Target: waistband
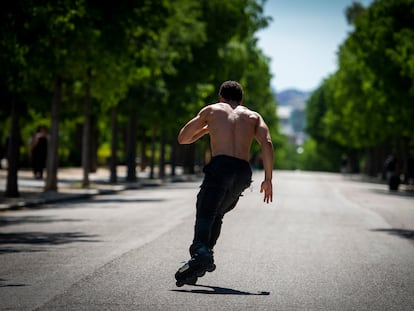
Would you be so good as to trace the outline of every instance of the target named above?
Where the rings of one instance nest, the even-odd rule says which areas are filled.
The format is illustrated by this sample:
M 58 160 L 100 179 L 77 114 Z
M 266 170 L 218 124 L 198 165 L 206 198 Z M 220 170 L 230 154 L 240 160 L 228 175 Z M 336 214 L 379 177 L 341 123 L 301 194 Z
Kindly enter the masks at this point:
M 250 166 L 249 162 L 243 159 L 237 158 L 232 156 L 224 155 L 218 155 L 211 157 L 210 163 L 211 162 L 216 161 L 222 161 L 226 162 L 235 163 L 242 165 L 246 165 Z

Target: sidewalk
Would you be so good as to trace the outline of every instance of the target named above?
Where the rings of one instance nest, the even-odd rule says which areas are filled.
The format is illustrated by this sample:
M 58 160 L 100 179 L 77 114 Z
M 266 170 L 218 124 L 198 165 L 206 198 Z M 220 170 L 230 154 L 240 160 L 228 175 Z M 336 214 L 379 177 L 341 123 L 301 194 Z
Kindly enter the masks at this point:
M 163 180 L 159 179 L 149 179 L 149 172 L 137 172 L 138 178 L 136 182 L 125 182 L 126 170 L 126 166 L 118 166 L 117 171 L 118 179 L 118 183 L 114 184 L 109 184 L 110 171 L 106 168 L 98 168 L 97 173 L 89 173 L 90 184 L 89 188 L 81 188 L 83 173 L 82 168 L 59 168 L 58 173 L 58 192 L 44 192 L 44 187 L 45 181 L 35 179 L 31 170 L 27 169 L 18 170 L 18 189 L 20 193 L 20 197 L 16 198 L 5 198 L 4 193 L 6 188 L 7 178 L 7 170 L 0 169 L 0 211 L 21 209 L 49 203 L 53 203 L 70 200 L 76 200 L 88 198 L 96 195 L 109 194 L 129 189 L 136 189 L 148 186 L 159 186 L 165 182 L 177 181 L 194 180 L 194 177 L 180 175 L 176 178 Z

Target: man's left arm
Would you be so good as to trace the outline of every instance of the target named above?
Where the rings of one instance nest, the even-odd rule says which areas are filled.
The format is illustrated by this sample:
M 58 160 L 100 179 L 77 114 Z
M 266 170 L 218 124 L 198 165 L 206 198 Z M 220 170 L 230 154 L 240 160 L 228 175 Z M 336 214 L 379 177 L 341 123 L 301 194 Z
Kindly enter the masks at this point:
M 273 201 L 273 196 L 272 176 L 273 166 L 273 161 L 274 153 L 273 146 L 268 127 L 260 115 L 259 117 L 259 122 L 258 126 L 256 130 L 256 138 L 261 146 L 262 150 L 262 158 L 265 174 L 265 178 L 261 185 L 261 189 L 260 192 L 264 192 L 264 202 L 268 203 Z

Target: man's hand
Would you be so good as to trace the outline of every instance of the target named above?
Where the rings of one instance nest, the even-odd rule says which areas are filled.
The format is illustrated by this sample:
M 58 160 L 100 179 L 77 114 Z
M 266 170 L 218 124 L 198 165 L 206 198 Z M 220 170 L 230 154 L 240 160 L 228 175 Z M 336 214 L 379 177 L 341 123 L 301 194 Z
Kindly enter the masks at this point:
M 271 202 L 272 202 L 272 183 L 270 180 L 266 180 L 262 182 L 261 186 L 260 193 L 264 192 L 264 202 L 268 203 Z

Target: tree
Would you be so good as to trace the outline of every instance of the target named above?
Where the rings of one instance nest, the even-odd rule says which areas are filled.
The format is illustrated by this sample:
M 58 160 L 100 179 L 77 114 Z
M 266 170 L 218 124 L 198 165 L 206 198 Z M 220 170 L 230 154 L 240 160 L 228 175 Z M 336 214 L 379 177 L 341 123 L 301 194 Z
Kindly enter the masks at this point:
M 270 77 L 267 58 L 257 48 L 254 33 L 259 29 L 266 26 L 268 19 L 263 16 L 262 5 L 253 0 L 209 1 L 195 1 L 179 0 L 172 3 L 166 0 L 121 2 L 115 6 L 106 1 L 60 0 L 51 3 L 24 0 L 10 4 L 9 8 L 0 13 L 1 50 L 0 62 L 4 76 L 1 80 L 2 97 L 11 103 L 28 105 L 28 117 L 40 116 L 50 119 L 50 140 L 45 190 L 57 191 L 57 179 L 58 157 L 64 153 L 66 158 L 77 162 L 81 151 L 84 171 L 83 184 L 89 185 L 90 159 L 97 139 L 90 132 L 99 125 L 104 145 L 108 144 L 112 133 L 111 180 L 116 180 L 117 152 L 126 154 L 130 178 L 134 179 L 135 157 L 137 149 L 137 130 L 156 133 L 152 147 L 159 159 L 161 176 L 164 164 L 168 159 L 168 151 L 176 151 L 175 136 L 182 123 L 208 102 L 217 99 L 217 88 L 224 79 L 237 79 L 244 85 L 250 107 L 268 115 L 269 121 L 277 132 L 277 123 L 274 114 L 274 100 L 269 87 Z M 130 126 L 127 152 L 118 152 L 117 141 L 128 118 Z M 194 154 L 202 155 L 201 147 L 190 147 L 188 161 L 194 163 Z M 19 131 L 18 118 L 13 117 L 13 129 Z M 107 128 L 113 111 L 112 123 L 114 128 L 109 134 Z M 253 99 L 261 97 L 261 102 L 257 104 Z M 123 138 L 118 147 L 125 147 Z M 77 141 L 81 135 L 83 143 Z M 14 174 L 17 183 L 17 170 Z
M 412 29 L 414 25 L 414 1 L 410 0 L 399 1 L 395 0 L 385 1 L 381 0 L 373 2 L 371 6 L 365 9 L 356 3 L 347 10 L 348 21 L 353 23 L 355 28 L 340 47 L 338 55 L 339 70 L 324 83 L 310 102 L 308 126 L 309 132 L 315 139 L 334 142 L 346 148 L 357 150 L 367 149 L 366 170 L 371 174 L 375 174 L 380 168 L 381 161 L 377 161 L 382 155 L 382 146 L 393 145 L 405 145 L 404 149 L 408 150 L 407 144 L 412 143 L 412 138 L 414 111 L 412 104 L 414 94 L 413 89 L 412 59 L 414 33 Z
M 231 79 L 240 81 L 244 87 L 246 92 L 245 103 L 250 103 L 250 107 L 266 114 L 270 124 L 276 120 L 274 99 L 270 89 L 270 77 L 268 60 L 262 55 L 257 47 L 257 42 L 254 36 L 255 32 L 267 25 L 268 19 L 263 16 L 262 6 L 255 1 L 242 1 L 234 0 L 225 2 L 219 1 L 200 1 L 201 9 L 200 20 L 205 23 L 205 36 L 202 41 L 192 47 L 192 57 L 180 60 L 176 64 L 177 71 L 172 74 L 166 76 L 166 84 L 168 91 L 170 110 L 174 119 L 174 133 L 177 133 L 180 126 L 203 106 L 217 100 L 217 88 L 225 80 Z M 190 157 L 184 156 L 183 159 L 190 159 L 185 165 L 190 173 L 194 165 L 193 146 L 188 147 L 179 147 L 182 151 L 190 153 Z M 256 98 L 260 98 L 260 104 L 248 98 Z M 273 127 L 277 132 L 277 126 L 275 122 Z M 203 145 L 198 143 L 197 147 Z
M 39 79 L 46 86 L 53 87 L 53 95 L 51 107 L 51 121 L 50 142 L 48 148 L 47 175 L 45 185 L 45 191 L 57 191 L 58 145 L 59 147 L 59 125 L 64 81 L 70 78 L 72 72 L 70 56 L 70 51 L 76 47 L 76 28 L 77 22 L 81 19 L 84 14 L 84 8 L 81 1 L 60 0 L 52 4 L 44 3 L 41 1 L 28 4 L 30 12 L 30 19 L 28 22 L 30 26 L 31 35 L 34 42 L 28 54 L 32 60 L 31 65 L 33 72 L 33 76 Z
M 10 142 L 9 146 L 11 154 L 9 161 L 8 179 L 6 193 L 9 196 L 18 196 L 17 173 L 20 144 L 19 121 L 21 112 L 27 110 L 22 108 L 22 104 L 26 103 L 25 93 L 29 93 L 38 84 L 37 79 L 40 69 L 33 64 L 38 64 L 40 59 L 35 52 L 39 46 L 37 42 L 40 33 L 46 31 L 42 26 L 42 9 L 45 9 L 36 3 L 32 3 L 28 1 L 20 1 L 18 2 L 8 2 L 0 13 L 0 51 L 0 60 L 2 76 L 1 84 L 5 94 L 4 98 L 8 101 L 11 106 L 11 115 Z

